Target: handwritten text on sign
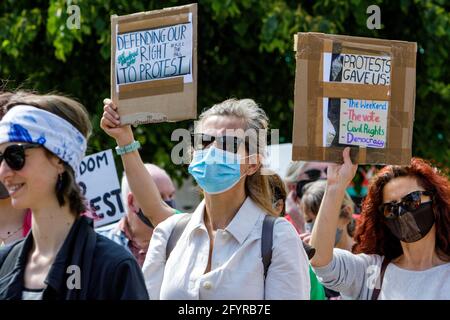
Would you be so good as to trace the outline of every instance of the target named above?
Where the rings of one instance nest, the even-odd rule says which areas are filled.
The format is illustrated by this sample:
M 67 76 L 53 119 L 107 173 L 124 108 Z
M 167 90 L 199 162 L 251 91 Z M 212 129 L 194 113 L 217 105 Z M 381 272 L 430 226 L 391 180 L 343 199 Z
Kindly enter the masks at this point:
M 384 148 L 386 143 L 386 130 L 387 124 L 388 102 L 386 101 L 358 100 L 350 99 L 341 99 L 340 129 L 339 132 L 339 143 L 343 144 L 356 145 L 374 148 Z
M 167 78 L 184 75 L 188 75 L 192 73 L 192 23 L 186 23 L 177 25 L 164 27 L 155 29 L 132 32 L 117 35 L 116 50 L 116 70 L 117 84 L 121 84 L 132 83 Z
M 342 82 L 347 83 L 355 83 L 377 85 L 389 85 L 390 83 L 391 62 L 390 57 L 383 57 L 349 54 L 341 54 L 343 66 L 342 73 Z
M 326 137 L 329 131 L 327 124 L 331 122 L 337 130 L 339 135 L 338 141 L 340 145 L 353 145 L 374 148 L 386 148 L 387 129 L 388 101 L 380 101 L 349 99 L 341 98 L 324 98 L 324 114 L 333 117 L 323 122 L 324 137 Z M 346 53 L 339 54 L 323 53 L 323 60 L 324 65 L 323 72 L 323 78 L 325 82 L 353 83 L 371 85 L 381 85 L 385 86 L 390 85 L 391 77 L 391 57 L 387 56 L 381 56 L 361 55 Z M 330 146 L 332 143 L 326 143 L 325 146 Z
M 85 157 L 82 161 L 79 170 L 78 183 L 84 196 L 88 201 L 91 208 L 101 220 L 95 221 L 95 228 L 118 220 L 124 215 L 124 207 L 121 198 L 121 190 L 111 149 Z
M 336 82 L 365 84 L 372 85 L 390 85 L 391 59 L 389 56 L 377 56 L 348 54 L 341 54 L 323 53 L 324 69 L 323 79 L 327 82 L 330 81 Z

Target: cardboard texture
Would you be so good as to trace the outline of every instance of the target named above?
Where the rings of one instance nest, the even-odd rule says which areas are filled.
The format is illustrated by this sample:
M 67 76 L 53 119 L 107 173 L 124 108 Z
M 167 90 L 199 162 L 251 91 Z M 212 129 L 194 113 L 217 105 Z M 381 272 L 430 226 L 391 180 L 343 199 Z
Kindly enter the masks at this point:
M 111 99 L 117 105 L 122 124 L 131 124 L 135 125 L 149 123 L 178 121 L 197 118 L 197 4 L 181 6 L 121 16 L 111 15 Z M 188 39 L 192 36 L 190 64 L 188 73 L 176 72 L 169 76 L 165 75 L 147 79 L 149 74 L 153 75 L 154 70 L 159 71 L 153 63 L 161 63 L 160 73 L 177 68 L 182 69 L 181 57 L 177 60 L 179 56 L 183 55 L 182 50 L 186 50 L 186 40 L 177 42 L 173 40 L 170 44 L 170 38 L 175 39 L 179 33 L 180 28 L 185 28 L 181 32 L 181 39 Z M 161 38 L 145 38 L 144 46 L 142 35 L 138 46 L 138 36 L 132 40 L 125 36 L 136 32 L 147 33 L 153 32 L 152 36 L 157 36 Z M 141 77 L 144 73 L 145 78 L 135 78 L 133 74 L 126 76 L 127 61 Z M 125 43 L 131 46 L 129 51 L 124 51 L 123 60 L 116 49 Z M 133 42 L 119 41 L 118 36 L 131 41 L 135 41 L 136 48 L 133 47 Z M 189 29 L 188 35 L 183 38 L 186 24 Z M 120 69 L 118 61 L 123 61 L 124 71 Z M 134 57 L 138 57 L 140 64 L 133 65 L 135 61 Z M 165 32 L 163 39 L 160 32 L 163 27 Z M 148 67 L 147 74 L 143 70 L 144 66 Z M 170 50 L 177 52 L 172 55 Z M 185 61 L 190 59 L 187 54 Z M 174 49 L 174 45 L 179 47 Z
M 352 162 L 362 164 L 391 164 L 406 165 L 410 163 L 412 142 L 415 100 L 416 54 L 417 43 L 317 33 L 298 33 L 294 38 L 294 51 L 296 51 L 296 73 L 294 99 L 293 145 L 292 160 L 342 162 L 342 151 L 345 146 L 350 146 Z M 339 139 L 345 140 L 345 135 L 340 131 L 362 129 L 349 126 L 350 120 L 360 120 L 362 116 L 370 123 L 376 115 L 375 128 L 366 131 L 375 137 L 380 134 L 380 140 L 370 139 L 360 140 L 368 145 L 348 145 L 351 143 L 333 142 L 326 146 L 333 137 L 333 131 Z M 333 67 L 340 65 L 358 66 L 349 62 L 358 60 L 379 61 L 379 71 L 366 74 L 362 72 L 347 70 L 346 77 L 351 80 L 344 82 L 343 73 L 345 67 L 341 67 L 341 80 L 336 80 L 324 79 L 324 73 L 328 79 L 328 67 L 334 73 Z M 331 101 L 339 104 L 339 112 L 343 112 L 337 126 L 325 132 L 326 121 L 331 122 L 324 113 L 331 105 Z M 358 78 L 348 77 L 349 74 L 364 75 L 366 80 L 372 76 L 378 76 L 379 84 L 356 83 Z M 367 63 L 366 67 L 376 71 L 377 66 Z M 353 135 L 347 131 L 347 141 L 353 141 Z M 361 108 L 378 108 L 373 113 Z M 347 127 L 342 121 L 343 117 L 348 117 Z M 337 64 L 327 65 L 328 56 L 332 62 Z M 354 107 L 358 108 L 358 102 L 360 115 L 356 114 Z M 384 62 L 384 75 L 380 70 Z

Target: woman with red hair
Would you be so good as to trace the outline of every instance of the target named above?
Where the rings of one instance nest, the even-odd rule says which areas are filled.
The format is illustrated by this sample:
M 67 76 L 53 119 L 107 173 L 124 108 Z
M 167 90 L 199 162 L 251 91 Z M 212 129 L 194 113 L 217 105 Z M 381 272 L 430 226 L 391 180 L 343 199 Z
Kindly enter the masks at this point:
M 450 299 L 450 184 L 447 177 L 422 159 L 413 158 L 409 166 L 386 166 L 374 177 L 363 205 L 360 222 L 355 233 L 356 244 L 353 248 L 353 253 L 338 249 L 333 249 L 334 237 L 339 216 L 339 205 L 342 201 L 347 186 L 354 176 L 357 166 L 351 163 L 348 147 L 344 151 L 344 165 L 329 165 L 326 191 L 312 234 L 311 245 L 316 248 L 316 254 L 310 261 L 319 279 L 326 287 L 339 292 L 346 299 Z

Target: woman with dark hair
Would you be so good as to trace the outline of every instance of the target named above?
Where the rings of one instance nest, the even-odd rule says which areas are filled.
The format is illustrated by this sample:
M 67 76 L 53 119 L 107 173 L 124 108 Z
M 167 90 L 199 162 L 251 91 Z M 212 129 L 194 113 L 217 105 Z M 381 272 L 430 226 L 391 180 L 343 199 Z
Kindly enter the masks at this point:
M 339 216 L 339 204 L 342 200 L 347 186 L 354 176 L 357 166 L 352 164 L 349 155 L 349 147 L 344 152 L 344 164 L 329 166 L 326 192 L 318 214 L 310 243 L 316 248 L 316 253 L 311 262 L 318 276 L 326 287 L 341 292 L 343 297 L 353 299 L 450 299 L 450 217 L 450 184 L 447 177 L 422 159 L 413 158 L 409 166 L 386 166 L 375 177 L 371 184 L 362 209 L 361 220 L 356 230 L 353 253 L 338 249 L 333 250 L 334 236 Z
M 7 189 L 12 206 L 17 209 L 32 209 L 32 230 L 25 239 L 4 247 L 0 251 L 0 300 L 74 300 L 97 299 L 148 299 L 142 272 L 133 256 L 123 248 L 95 232 L 91 220 L 80 214 L 86 211 L 86 204 L 75 178 L 81 161 L 84 157 L 91 128 L 90 121 L 86 111 L 81 104 L 67 97 L 56 95 L 39 95 L 19 92 L 10 98 L 7 104 L 3 106 L 5 112 L 0 122 L 0 180 Z

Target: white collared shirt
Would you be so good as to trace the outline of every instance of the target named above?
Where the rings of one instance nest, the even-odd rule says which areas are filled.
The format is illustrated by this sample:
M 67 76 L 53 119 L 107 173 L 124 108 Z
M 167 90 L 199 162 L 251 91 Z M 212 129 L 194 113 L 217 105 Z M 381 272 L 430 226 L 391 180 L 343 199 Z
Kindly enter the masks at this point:
M 203 217 L 205 205 L 203 201 L 199 204 L 166 262 L 166 243 L 176 223 L 183 215 L 175 215 L 160 223 L 154 231 L 143 267 L 144 276 L 150 299 L 174 299 L 178 300 L 203 299 L 215 299 L 219 300 L 236 299 L 260 300 L 264 299 L 310 299 L 310 282 L 307 256 L 300 239 L 293 226 L 283 218 L 276 219 L 274 226 L 272 259 L 264 285 L 264 269 L 261 256 L 261 241 L 262 225 L 266 213 L 248 197 L 225 230 L 220 229 L 216 231 L 211 261 L 211 271 L 205 274 L 209 255 L 210 241 Z

